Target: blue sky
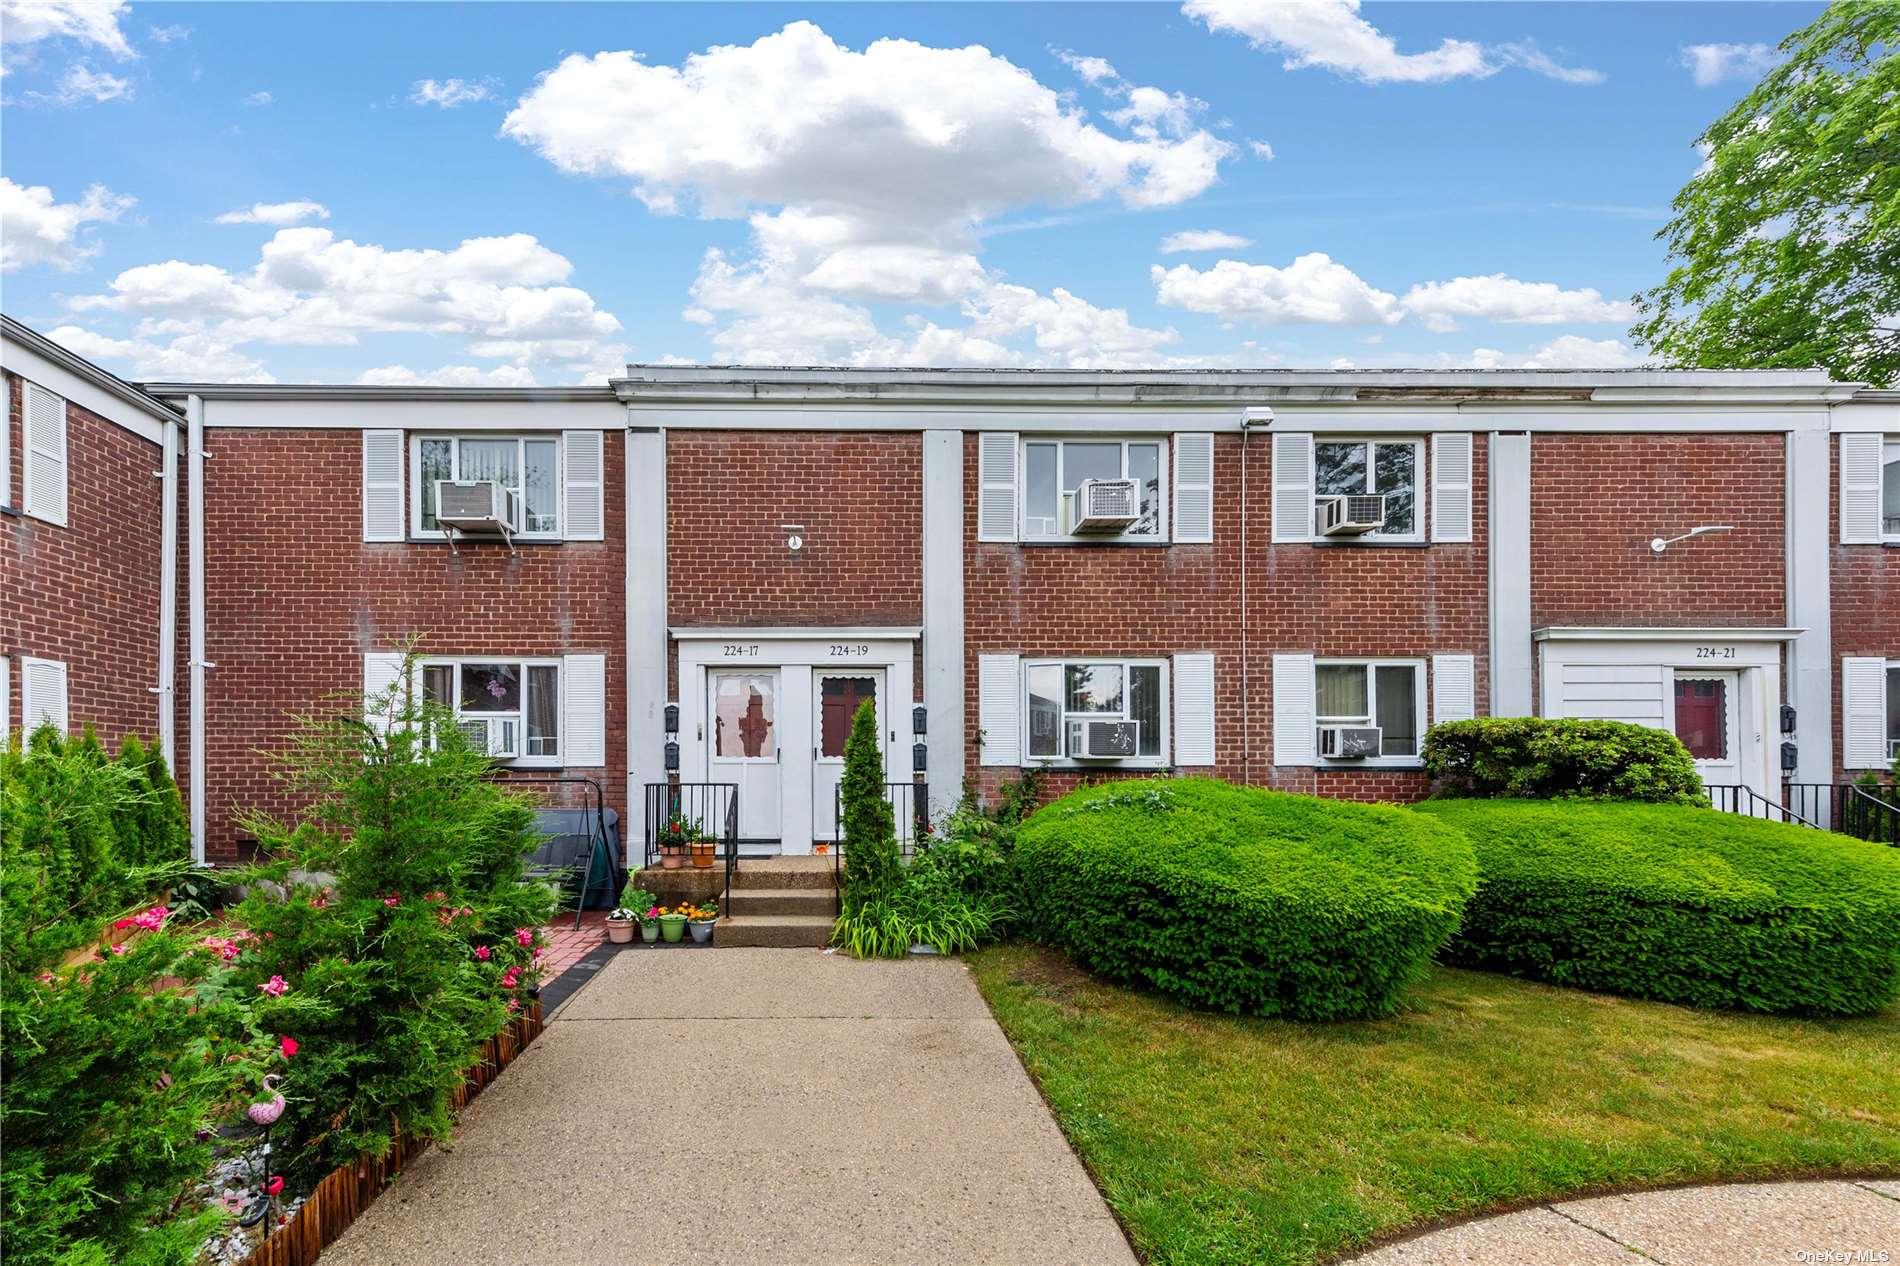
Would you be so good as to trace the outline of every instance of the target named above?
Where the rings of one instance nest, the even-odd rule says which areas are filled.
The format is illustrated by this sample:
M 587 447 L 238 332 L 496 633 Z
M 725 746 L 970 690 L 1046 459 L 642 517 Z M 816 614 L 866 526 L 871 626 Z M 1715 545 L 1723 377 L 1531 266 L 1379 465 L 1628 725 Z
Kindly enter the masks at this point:
M 141 378 L 557 383 L 599 378 L 627 360 L 1127 366 L 1628 365 L 1628 296 L 1660 279 L 1663 252 L 1653 238 L 1674 193 L 1698 166 L 1693 139 L 1772 63 L 1773 46 L 1819 11 L 1797 4 L 1463 4 L 1234 0 L 1098 5 L 143 4 L 0 0 L 0 226 L 5 310 L 118 372 Z

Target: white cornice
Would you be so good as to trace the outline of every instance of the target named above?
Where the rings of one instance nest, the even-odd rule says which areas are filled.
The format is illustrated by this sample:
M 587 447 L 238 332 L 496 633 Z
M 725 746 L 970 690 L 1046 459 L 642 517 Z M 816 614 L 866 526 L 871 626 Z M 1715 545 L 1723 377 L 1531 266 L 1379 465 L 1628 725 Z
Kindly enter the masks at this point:
M 1788 642 L 1800 637 L 1806 630 L 1792 627 L 1718 627 L 1548 626 L 1532 630 L 1533 641 L 1584 641 L 1607 642 L 1652 641 L 1768 642 Z

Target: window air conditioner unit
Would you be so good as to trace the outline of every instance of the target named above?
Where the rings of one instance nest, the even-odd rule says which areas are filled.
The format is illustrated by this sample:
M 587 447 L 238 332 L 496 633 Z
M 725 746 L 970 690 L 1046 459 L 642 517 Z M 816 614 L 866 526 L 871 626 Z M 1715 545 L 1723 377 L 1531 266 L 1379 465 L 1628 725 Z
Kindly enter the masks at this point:
M 1376 726 L 1321 726 L 1318 730 L 1318 748 L 1320 757 L 1337 760 L 1376 758 L 1381 754 L 1382 730 Z
M 471 481 L 437 480 L 435 486 L 436 518 L 438 525 L 468 534 L 507 536 L 516 530 L 520 515 L 516 494 L 494 481 Z
M 471 749 L 496 759 L 510 759 L 519 756 L 519 724 L 517 719 L 512 717 L 480 718 L 463 717 L 457 724 Z
M 1140 486 L 1138 480 L 1128 479 L 1083 480 L 1074 495 L 1074 519 L 1071 531 L 1075 534 L 1112 533 L 1121 532 L 1136 522 L 1140 515 Z
M 1138 755 L 1139 722 L 1124 720 L 1070 720 L 1068 724 L 1068 753 L 1072 760 L 1114 760 L 1134 758 Z
M 1322 502 L 1320 509 L 1320 534 L 1326 536 L 1356 536 L 1379 530 L 1384 526 L 1386 518 L 1385 499 L 1384 495 L 1346 495 L 1332 497 Z

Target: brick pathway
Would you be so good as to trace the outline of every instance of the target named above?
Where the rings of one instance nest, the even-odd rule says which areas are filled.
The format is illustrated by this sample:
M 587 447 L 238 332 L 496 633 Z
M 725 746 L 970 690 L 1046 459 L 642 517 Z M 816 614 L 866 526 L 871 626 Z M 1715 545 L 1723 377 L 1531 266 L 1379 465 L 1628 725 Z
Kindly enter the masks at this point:
M 590 910 L 583 913 L 580 929 L 576 930 L 572 911 L 557 917 L 554 923 L 542 929 L 546 944 L 542 960 L 543 972 L 541 979 L 544 985 L 553 981 L 606 939 L 604 924 L 607 912 L 603 910 Z

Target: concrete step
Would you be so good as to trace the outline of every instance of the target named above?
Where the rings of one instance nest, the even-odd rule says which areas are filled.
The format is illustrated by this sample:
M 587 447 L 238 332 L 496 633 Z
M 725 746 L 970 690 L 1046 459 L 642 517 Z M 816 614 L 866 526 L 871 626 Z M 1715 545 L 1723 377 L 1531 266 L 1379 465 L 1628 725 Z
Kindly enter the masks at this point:
M 724 913 L 735 918 L 772 915 L 801 915 L 831 917 L 836 913 L 836 893 L 828 888 L 734 888 Z
M 829 944 L 834 920 L 830 916 L 796 915 L 749 915 L 737 919 L 723 918 L 718 922 L 714 936 L 714 946 L 729 947 L 818 948 Z
M 781 857 L 769 859 L 742 860 L 734 873 L 733 891 L 764 889 L 821 889 L 830 893 L 834 888 L 834 866 L 831 857 Z

